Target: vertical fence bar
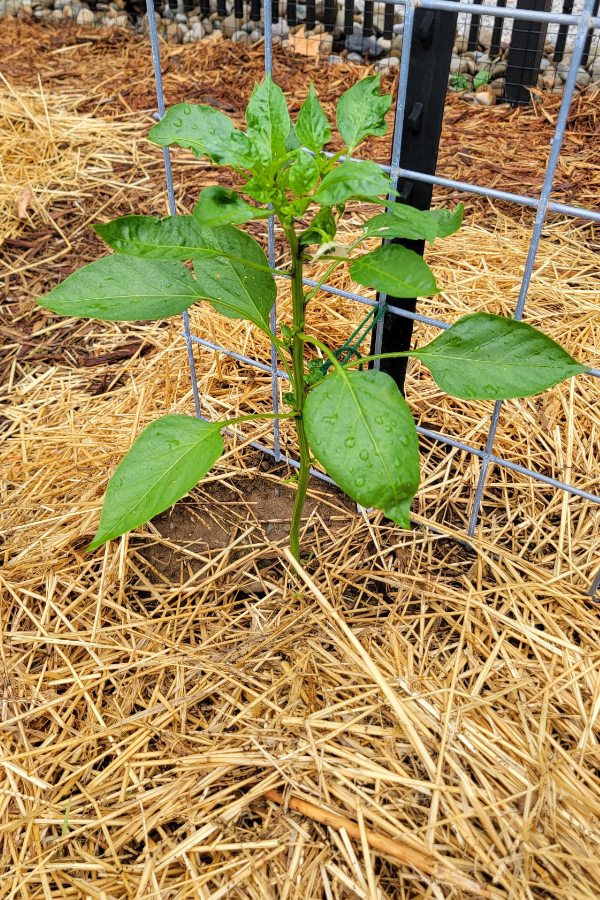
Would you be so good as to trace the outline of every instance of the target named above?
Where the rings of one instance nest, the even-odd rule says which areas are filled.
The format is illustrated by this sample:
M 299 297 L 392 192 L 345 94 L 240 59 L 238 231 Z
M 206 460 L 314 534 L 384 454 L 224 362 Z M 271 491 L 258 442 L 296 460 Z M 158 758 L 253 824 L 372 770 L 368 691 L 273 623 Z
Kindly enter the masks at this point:
M 164 117 L 166 112 L 162 79 L 158 38 L 153 0 L 146 0 L 147 15 L 157 98 L 158 116 L 159 121 Z M 201 413 L 193 348 L 188 314 L 186 309 L 183 315 L 184 332 L 191 377 L 196 417 L 200 419 Z M 170 215 L 177 215 L 169 147 L 163 147 L 163 154 L 169 207 Z
M 575 87 L 578 68 L 584 51 L 589 24 L 596 0 L 585 0 L 578 25 L 571 63 L 558 116 L 539 202 L 514 318 L 519 321 L 522 317 L 542 232 L 568 117 L 571 102 Z M 474 535 L 494 441 L 502 405 L 502 401 L 496 401 L 489 430 L 468 531 L 470 538 Z
M 272 0 L 264 0 L 264 40 L 265 74 L 272 77 L 273 64 L 272 49 L 272 25 L 273 9 Z M 271 341 L 271 364 L 272 398 L 273 411 L 276 415 L 279 410 L 279 393 L 277 367 L 277 354 L 274 343 Z M 271 268 L 275 268 L 275 232 L 274 217 L 272 214 L 268 220 L 268 257 Z M 279 419 L 273 419 L 274 437 L 274 449 L 276 462 L 280 462 L 280 436 Z M 272 334 L 276 333 L 277 322 L 276 311 L 276 299 L 270 311 L 270 326 Z

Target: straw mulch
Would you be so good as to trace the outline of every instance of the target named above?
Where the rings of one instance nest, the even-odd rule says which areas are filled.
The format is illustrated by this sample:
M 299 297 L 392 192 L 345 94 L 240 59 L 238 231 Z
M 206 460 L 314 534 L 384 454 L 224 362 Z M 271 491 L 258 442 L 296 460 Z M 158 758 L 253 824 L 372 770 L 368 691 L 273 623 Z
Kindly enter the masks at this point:
M 91 555 L 84 550 L 96 526 L 107 477 L 140 430 L 159 414 L 191 411 L 191 384 L 179 321 L 129 326 L 59 320 L 34 307 L 31 301 L 100 249 L 83 224 L 133 210 L 164 212 L 159 153 L 131 139 L 136 116 L 112 116 L 104 105 L 99 128 L 85 118 L 63 153 L 107 160 L 114 173 L 98 185 L 92 164 L 78 168 L 83 211 L 55 196 L 50 166 L 40 167 L 38 199 L 13 242 L 41 228 L 47 214 L 73 247 L 56 262 L 54 246 L 1 247 L 15 274 L 5 281 L 2 327 L 12 329 L 12 345 L 4 355 L 4 423 L 0 462 L 2 743 L 0 898 L 210 898 L 412 900 L 418 898 L 596 898 L 600 887 L 598 740 L 600 621 L 585 593 L 598 565 L 598 508 L 498 469 L 490 473 L 480 532 L 470 551 L 452 539 L 463 534 L 478 473 L 476 459 L 422 442 L 423 477 L 412 532 L 403 532 L 375 513 L 364 519 L 339 491 L 313 479 L 302 541 L 303 564 L 295 573 L 285 552 L 294 485 L 290 471 L 246 446 L 249 438 L 272 442 L 269 426 L 239 427 L 213 472 L 172 511 Z M 444 290 L 420 309 L 450 320 L 478 308 L 510 313 L 528 247 L 526 225 L 478 202 L 468 208 L 468 226 L 427 253 Z M 584 377 L 526 401 L 506 403 L 495 453 L 598 492 L 597 384 Z M 529 317 L 585 361 L 595 361 L 597 285 L 593 226 L 551 222 L 544 235 L 527 308 Z M 221 418 L 269 407 L 269 377 L 200 349 L 196 357 L 203 412 Z M 451 401 L 439 392 L 421 365 L 412 363 L 406 393 L 420 424 L 482 446 L 491 405 Z M 50 92 L 14 71 L 13 89 L 43 128 L 59 129 L 59 108 L 91 113 L 92 84 Z M 198 308 L 192 311 L 193 329 L 202 336 L 266 361 L 269 349 L 257 333 Z M 365 309 L 322 293 L 313 307 L 313 330 L 332 347 L 341 345 Z M 214 175 L 177 152 L 174 171 L 181 209 Z M 116 34 L 104 57 L 107 77 L 118 69 L 112 58 L 138 60 L 141 44 Z M 507 111 L 467 112 L 461 123 L 483 142 L 482 122 L 494 114 L 511 135 Z M 248 69 L 219 69 L 223 84 L 251 81 Z M 80 64 L 99 55 L 95 46 L 76 50 Z M 595 114 L 589 97 L 577 100 L 589 123 Z M 208 83 L 215 70 L 199 69 L 195 81 Z M 340 70 L 340 84 L 357 76 L 350 67 Z M 284 425 L 285 446 L 293 454 L 293 433 Z M 25 134 L 34 127 L 30 116 L 18 119 Z M 540 109 L 518 114 L 534 125 Z M 453 99 L 447 118 L 464 112 Z M 351 286 L 343 271 L 336 284 Z

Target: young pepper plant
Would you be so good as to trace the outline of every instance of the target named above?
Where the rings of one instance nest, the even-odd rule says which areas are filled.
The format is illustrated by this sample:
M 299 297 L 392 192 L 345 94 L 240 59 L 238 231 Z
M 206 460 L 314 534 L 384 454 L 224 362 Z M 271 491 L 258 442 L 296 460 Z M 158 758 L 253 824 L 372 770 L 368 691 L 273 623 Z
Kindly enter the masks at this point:
M 357 362 L 345 364 L 307 331 L 306 310 L 336 266 L 347 265 L 353 282 L 401 298 L 427 297 L 439 292 L 434 275 L 422 257 L 399 244 L 384 243 L 367 253 L 359 250 L 366 239 L 425 239 L 431 244 L 459 229 L 463 210 L 423 212 L 388 199 L 395 193 L 389 179 L 374 162 L 354 160 L 351 155 L 368 135 L 384 136 L 392 97 L 379 95 L 379 75 L 360 80 L 338 100 L 336 125 L 345 145 L 345 157 L 324 153 L 332 129 L 312 85 L 293 125 L 281 90 L 269 78 L 255 87 L 246 111 L 247 132 L 235 128 L 229 117 L 207 105 L 177 104 L 150 130 L 150 140 L 163 147 L 177 145 L 216 165 L 231 167 L 243 181 L 240 193 L 217 185 L 202 190 L 192 214 L 164 218 L 130 215 L 93 227 L 114 252 L 77 271 L 37 303 L 59 314 L 113 321 L 158 319 L 174 316 L 202 299 L 224 317 L 248 320 L 272 340 L 290 380 L 291 391 L 283 397 L 291 409 L 279 417 L 295 419 L 300 464 L 290 537 L 292 554 L 299 559 L 301 519 L 312 455 L 347 494 L 364 507 L 376 506 L 400 526 L 409 528 L 409 507 L 419 485 L 418 441 L 413 417 L 394 381 L 382 371 L 356 369 Z M 554 341 L 528 324 L 483 312 L 467 315 L 420 350 L 384 356 L 412 355 L 425 362 L 438 386 L 456 398 L 491 400 L 527 397 L 587 370 Z M 248 415 L 225 422 L 209 422 L 184 415 L 164 415 L 145 428 L 109 480 L 99 526 L 89 550 L 142 524 L 171 506 L 204 477 L 224 450 L 221 430 L 230 423 L 275 416 Z M 271 269 L 261 245 L 237 226 L 275 214 L 288 246 L 286 269 Z M 338 224 L 348 204 L 360 200 L 381 206 L 382 211 L 366 222 L 349 247 L 335 241 Z M 292 319 L 281 326 L 281 336 L 270 333 L 269 318 L 281 276 L 291 279 Z M 317 285 L 305 291 L 303 265 L 317 257 L 330 263 Z M 318 347 L 325 359 L 306 363 L 306 343 Z M 194 274 L 182 263 L 192 260 Z

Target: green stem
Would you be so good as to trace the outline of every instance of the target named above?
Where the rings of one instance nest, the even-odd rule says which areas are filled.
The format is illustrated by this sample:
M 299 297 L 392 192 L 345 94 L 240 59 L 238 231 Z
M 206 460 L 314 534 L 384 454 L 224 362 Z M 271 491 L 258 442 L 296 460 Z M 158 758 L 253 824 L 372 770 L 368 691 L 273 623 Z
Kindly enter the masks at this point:
M 304 388 L 304 341 L 298 336 L 305 326 L 305 308 L 302 275 L 302 250 L 299 246 L 295 230 L 291 227 L 284 230 L 292 252 L 292 297 L 294 336 L 292 340 L 292 362 L 296 408 L 296 424 L 299 447 L 300 465 L 297 490 L 292 516 L 290 535 L 290 550 L 295 559 L 300 561 L 300 530 L 303 508 L 307 491 L 310 466 L 310 453 L 302 416 L 306 394 Z
M 351 262 L 352 260 L 340 257 L 332 257 L 326 256 L 321 259 L 335 259 L 334 263 L 330 266 L 318 281 L 316 285 L 305 295 L 305 304 L 307 304 L 315 295 L 319 290 L 329 276 L 342 262 Z M 350 245 L 347 250 L 348 254 L 366 238 L 361 237 Z
M 261 419 L 278 419 L 293 418 L 296 413 L 265 413 L 263 414 L 251 414 L 227 420 L 221 423 L 223 427 L 226 427 L 233 424 Z
M 413 356 L 418 356 L 417 351 L 405 351 L 379 354 L 357 359 L 343 365 L 343 368 L 348 368 L 353 367 L 381 359 L 394 358 Z

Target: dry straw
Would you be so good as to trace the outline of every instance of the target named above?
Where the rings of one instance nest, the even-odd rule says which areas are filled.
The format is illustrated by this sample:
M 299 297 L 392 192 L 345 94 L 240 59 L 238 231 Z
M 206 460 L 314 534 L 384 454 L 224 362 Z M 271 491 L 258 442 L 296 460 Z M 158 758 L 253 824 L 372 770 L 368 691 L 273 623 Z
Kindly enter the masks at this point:
M 58 334 L 85 358 L 135 343 L 137 352 L 88 369 L 63 360 L 29 362 L 15 350 L 8 357 L 0 478 L 2 546 L 0 831 L 2 850 L 0 898 L 178 898 L 415 900 L 419 898 L 596 898 L 600 888 L 598 741 L 600 622 L 585 593 L 598 564 L 597 509 L 505 471 L 493 471 L 484 499 L 481 531 L 470 552 L 451 538 L 462 535 L 478 472 L 474 459 L 423 443 L 423 481 L 414 513 L 417 523 L 434 522 L 441 535 L 419 525 L 405 533 L 376 514 L 363 518 L 343 497 L 315 479 L 304 528 L 302 567 L 291 567 L 278 505 L 294 494 L 285 467 L 264 469 L 262 456 L 245 445 L 251 437 L 270 443 L 269 426 L 240 427 L 214 472 L 173 512 L 88 556 L 84 549 L 97 523 L 105 482 L 139 431 L 158 414 L 191 411 L 191 384 L 179 324 L 93 327 L 47 320 L 39 340 Z M 598 387 L 583 377 L 534 399 L 506 404 L 495 452 L 598 491 Z M 427 252 L 444 290 L 420 309 L 451 321 L 474 308 L 510 313 L 527 249 L 527 228 L 494 212 Z M 594 236 L 586 227 L 552 222 L 544 234 L 527 315 L 586 362 L 596 354 Z M 200 349 L 196 355 L 203 412 L 220 418 L 269 407 L 269 376 Z M 490 405 L 448 400 L 416 362 L 410 366 L 406 395 L 421 424 L 481 445 L 489 421 Z M 266 361 L 269 347 L 256 332 L 199 308 L 192 311 L 192 326 L 202 336 Z M 320 293 L 312 318 L 315 333 L 333 347 L 341 345 L 365 309 Z M 182 153 L 174 166 L 181 201 L 188 164 Z M 98 216 L 109 217 L 140 195 L 132 190 Z M 104 152 L 91 127 L 81 153 Z M 206 538 L 209 523 L 227 537 L 220 544 Z M 294 453 L 292 430 L 283 429 L 287 449 Z M 343 271 L 336 284 L 351 286 Z

